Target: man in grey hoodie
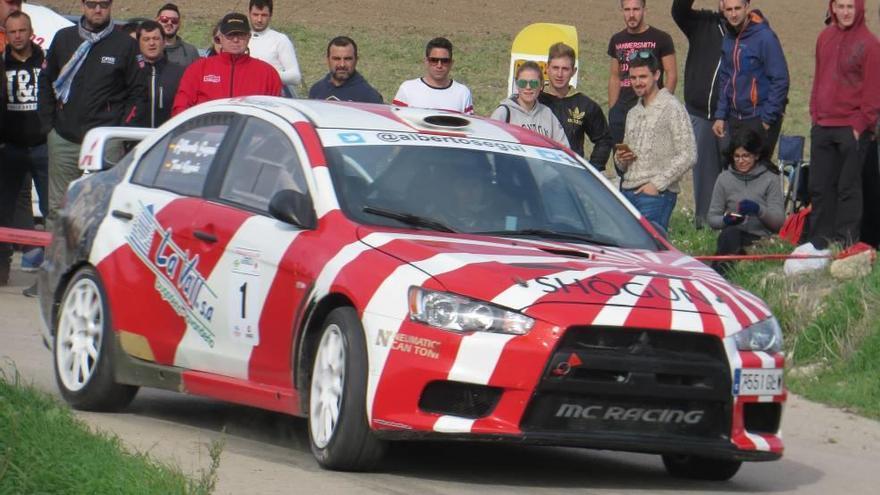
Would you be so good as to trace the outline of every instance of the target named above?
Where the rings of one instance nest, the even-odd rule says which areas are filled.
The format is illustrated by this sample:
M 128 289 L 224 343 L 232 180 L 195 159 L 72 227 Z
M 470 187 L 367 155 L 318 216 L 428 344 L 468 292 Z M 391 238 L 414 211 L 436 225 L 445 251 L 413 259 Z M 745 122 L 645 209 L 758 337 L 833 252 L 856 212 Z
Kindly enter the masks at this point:
M 529 61 L 521 65 L 516 72 L 516 82 L 518 93 L 502 101 L 499 106 L 492 114 L 490 118 L 528 129 L 551 139 L 567 147 L 569 143 L 562 126 L 550 108 L 538 102 L 538 98 L 543 86 L 543 74 L 537 63 Z

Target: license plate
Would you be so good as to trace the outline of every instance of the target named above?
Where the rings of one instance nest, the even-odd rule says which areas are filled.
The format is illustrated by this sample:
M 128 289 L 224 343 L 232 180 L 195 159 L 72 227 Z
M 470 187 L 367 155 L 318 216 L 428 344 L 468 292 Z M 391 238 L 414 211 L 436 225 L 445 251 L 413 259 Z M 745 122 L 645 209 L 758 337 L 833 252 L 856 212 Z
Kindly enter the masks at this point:
M 735 371 L 733 395 L 754 396 L 779 395 L 783 393 L 783 370 L 775 369 L 738 369 Z

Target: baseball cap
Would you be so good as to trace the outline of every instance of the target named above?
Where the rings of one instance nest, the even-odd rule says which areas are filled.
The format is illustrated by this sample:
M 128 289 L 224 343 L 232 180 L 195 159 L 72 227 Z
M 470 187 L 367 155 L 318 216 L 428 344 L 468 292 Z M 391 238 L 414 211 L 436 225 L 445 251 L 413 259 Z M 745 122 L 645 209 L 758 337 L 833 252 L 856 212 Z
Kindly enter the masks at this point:
M 250 28 L 248 19 L 244 14 L 238 13 L 229 13 L 222 18 L 219 29 L 220 34 L 228 35 L 234 33 L 250 33 Z

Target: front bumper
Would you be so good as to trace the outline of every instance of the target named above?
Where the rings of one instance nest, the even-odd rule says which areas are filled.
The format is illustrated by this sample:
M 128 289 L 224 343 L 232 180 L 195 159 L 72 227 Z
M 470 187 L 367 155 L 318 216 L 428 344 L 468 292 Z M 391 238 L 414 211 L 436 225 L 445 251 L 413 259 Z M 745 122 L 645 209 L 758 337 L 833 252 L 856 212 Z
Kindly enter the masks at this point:
M 555 327 L 540 327 L 526 336 L 509 339 L 489 381 L 455 380 L 442 363 L 434 361 L 435 370 L 408 371 L 396 394 L 398 407 L 381 406 L 374 409 L 373 426 L 379 436 L 390 439 L 507 441 L 527 444 L 567 446 L 661 454 L 686 454 L 745 461 L 766 461 L 780 458 L 783 450 L 778 433 L 784 397 L 740 397 L 733 394 L 731 360 L 723 343 L 717 336 L 701 333 L 595 327 L 572 327 L 563 331 Z M 377 402 L 390 399 L 379 394 Z M 400 400 L 403 394 L 416 397 Z M 383 376 L 383 380 L 393 380 L 394 376 Z

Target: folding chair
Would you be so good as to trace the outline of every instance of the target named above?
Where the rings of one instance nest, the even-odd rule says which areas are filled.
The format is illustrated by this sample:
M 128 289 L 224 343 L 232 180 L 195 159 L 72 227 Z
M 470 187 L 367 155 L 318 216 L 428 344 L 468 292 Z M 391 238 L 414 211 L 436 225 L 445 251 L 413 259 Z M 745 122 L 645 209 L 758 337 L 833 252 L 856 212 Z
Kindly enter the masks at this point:
M 809 169 L 809 163 L 804 160 L 805 136 L 797 136 L 783 135 L 779 137 L 778 151 L 778 157 L 780 169 L 783 177 L 784 207 L 786 214 L 796 212 L 809 203 L 808 185 Z

